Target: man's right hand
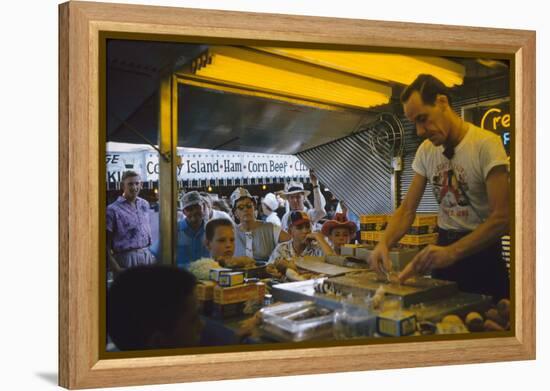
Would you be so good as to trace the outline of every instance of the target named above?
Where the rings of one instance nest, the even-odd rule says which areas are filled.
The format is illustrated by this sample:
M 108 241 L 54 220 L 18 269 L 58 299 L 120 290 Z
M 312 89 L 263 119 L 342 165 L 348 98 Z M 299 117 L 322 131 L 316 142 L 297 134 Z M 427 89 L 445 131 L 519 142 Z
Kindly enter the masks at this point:
M 385 244 L 381 242 L 379 242 L 371 253 L 369 259 L 370 268 L 379 274 L 387 275 L 392 270 L 392 266 L 391 261 L 389 257 L 389 250 Z

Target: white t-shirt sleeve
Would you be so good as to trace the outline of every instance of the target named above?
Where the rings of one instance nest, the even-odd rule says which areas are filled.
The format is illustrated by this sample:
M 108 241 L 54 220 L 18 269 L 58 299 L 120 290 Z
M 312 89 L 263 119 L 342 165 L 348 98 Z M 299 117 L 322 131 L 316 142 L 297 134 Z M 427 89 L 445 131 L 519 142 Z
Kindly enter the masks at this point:
M 419 146 L 414 158 L 412 165 L 414 172 L 422 176 L 427 178 L 428 177 L 426 164 L 425 158 L 426 159 L 425 143 L 424 142 Z
M 492 135 L 484 140 L 480 149 L 480 160 L 483 177 L 485 180 L 491 169 L 497 166 L 504 165 L 508 168 L 509 166 L 509 161 L 507 156 L 503 145 L 500 139 L 497 135 Z

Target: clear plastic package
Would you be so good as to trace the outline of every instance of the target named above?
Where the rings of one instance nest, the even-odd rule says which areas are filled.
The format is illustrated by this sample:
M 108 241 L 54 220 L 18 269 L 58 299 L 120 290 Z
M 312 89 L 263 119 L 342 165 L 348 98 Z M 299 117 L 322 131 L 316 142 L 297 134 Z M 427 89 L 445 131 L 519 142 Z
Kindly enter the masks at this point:
M 262 318 L 262 330 L 269 336 L 277 340 L 287 342 L 296 342 L 319 339 L 328 338 L 332 337 L 333 317 L 333 312 L 329 309 L 318 307 L 313 301 L 298 301 L 300 302 L 286 303 L 264 308 L 260 311 Z

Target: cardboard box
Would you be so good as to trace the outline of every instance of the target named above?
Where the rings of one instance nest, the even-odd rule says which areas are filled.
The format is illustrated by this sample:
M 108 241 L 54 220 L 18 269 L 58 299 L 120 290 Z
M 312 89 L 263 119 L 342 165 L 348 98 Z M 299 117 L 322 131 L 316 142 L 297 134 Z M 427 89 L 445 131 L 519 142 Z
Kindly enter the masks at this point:
M 400 244 L 405 245 L 414 246 L 418 246 L 437 243 L 438 235 L 436 232 L 431 234 L 419 235 L 405 235 L 399 242 Z
M 360 229 L 363 231 L 381 231 L 385 230 L 388 221 L 390 216 L 388 215 L 360 215 Z
M 221 273 L 219 276 L 218 284 L 222 287 L 229 287 L 243 284 L 244 282 L 244 273 L 242 272 L 231 272 L 227 273 Z
M 229 304 L 243 302 L 248 301 L 246 300 L 262 299 L 265 293 L 265 284 L 261 283 L 252 283 L 229 287 L 224 287 L 218 286 L 214 287 L 214 303 L 223 304 Z
M 361 231 L 361 241 L 363 241 L 367 243 L 368 244 L 375 243 L 379 242 L 382 237 L 384 233 L 383 231 Z
M 437 214 L 419 213 L 417 213 L 415 218 L 411 226 L 413 227 L 428 226 L 433 226 L 433 227 L 437 226 L 437 222 L 438 216 Z
M 212 316 L 218 318 L 224 319 L 244 315 L 245 313 L 252 314 L 255 310 L 260 308 L 265 294 L 265 283 L 256 283 L 254 284 L 245 284 L 232 287 L 224 287 L 216 286 L 214 289 L 214 298 L 212 310 Z
M 423 225 L 421 226 L 412 226 L 408 229 L 407 234 L 410 235 L 418 235 L 431 234 L 436 232 L 437 228 L 437 226 L 433 226 Z
M 219 280 L 220 275 L 224 273 L 228 273 L 232 272 L 232 269 L 226 268 L 213 268 L 215 269 L 210 269 L 209 275 L 209 279 L 212 281 L 218 282 Z
M 367 215 L 360 215 L 360 222 L 361 224 L 365 224 L 374 223 L 383 224 L 387 222 L 390 215 L 382 214 L 371 214 Z
M 413 312 L 400 310 L 392 311 L 386 311 L 379 314 L 377 318 L 377 330 L 380 335 L 399 337 L 413 334 L 416 330 L 416 316 Z

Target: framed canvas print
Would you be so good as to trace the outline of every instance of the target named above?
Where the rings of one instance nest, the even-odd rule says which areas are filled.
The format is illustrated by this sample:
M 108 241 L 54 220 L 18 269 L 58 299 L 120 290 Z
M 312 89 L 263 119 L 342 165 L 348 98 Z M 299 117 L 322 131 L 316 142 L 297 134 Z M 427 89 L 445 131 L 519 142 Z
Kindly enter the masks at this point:
M 80 2 L 60 4 L 60 265 L 60 385 L 69 388 L 133 385 L 531 359 L 535 358 L 535 171 L 535 32 L 527 31 Z

